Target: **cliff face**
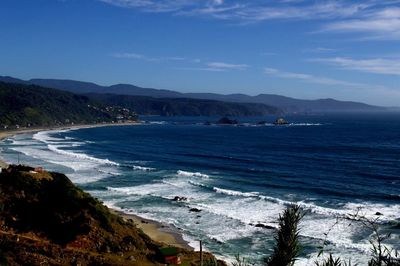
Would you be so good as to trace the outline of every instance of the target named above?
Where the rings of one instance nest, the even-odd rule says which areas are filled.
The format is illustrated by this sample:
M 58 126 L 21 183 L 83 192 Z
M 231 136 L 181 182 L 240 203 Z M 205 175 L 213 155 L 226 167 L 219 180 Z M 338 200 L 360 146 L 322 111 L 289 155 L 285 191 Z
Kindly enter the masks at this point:
M 158 265 L 163 261 L 159 254 L 159 248 L 162 244 L 153 241 L 135 226 L 132 221 L 127 221 L 118 216 L 113 214 L 97 200 L 74 185 L 64 174 L 52 173 L 24 166 L 10 166 L 7 170 L 3 170 L 0 177 L 0 264 L 19 265 Z M 196 265 L 197 253 L 185 250 L 181 250 L 183 261 L 191 265 Z

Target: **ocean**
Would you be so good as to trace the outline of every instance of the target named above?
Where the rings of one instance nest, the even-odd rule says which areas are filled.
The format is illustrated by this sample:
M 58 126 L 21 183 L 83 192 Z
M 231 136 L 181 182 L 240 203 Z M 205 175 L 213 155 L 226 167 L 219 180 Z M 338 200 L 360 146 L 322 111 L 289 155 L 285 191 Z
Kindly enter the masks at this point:
M 203 241 L 205 249 L 229 261 L 238 253 L 260 265 L 263 258 L 272 252 L 277 219 L 286 207 L 294 203 L 298 204 L 305 214 L 300 226 L 301 255 L 295 265 L 313 265 L 321 245 L 326 241 L 325 254 L 331 252 L 365 266 L 370 254 L 372 231 L 350 216 L 355 214 L 378 220 L 382 234 L 391 233 L 385 243 L 390 247 L 400 249 L 400 114 L 387 114 L 295 115 L 285 117 L 291 124 L 282 126 L 275 126 L 269 123 L 262 125 L 256 123 L 263 120 L 272 122 L 275 117 L 238 118 L 241 124 L 237 126 L 205 125 L 205 121 L 217 121 L 218 117 L 143 117 L 144 125 L 90 128 L 74 130 L 45 131 L 33 134 L 18 135 L 7 139 L 0 144 L 1 155 L 6 161 L 15 163 L 20 162 L 66 173 L 72 181 L 110 207 L 173 225 L 193 247 L 198 248 L 198 239 Z M 185 197 L 185 201 L 175 201 L 174 197 Z

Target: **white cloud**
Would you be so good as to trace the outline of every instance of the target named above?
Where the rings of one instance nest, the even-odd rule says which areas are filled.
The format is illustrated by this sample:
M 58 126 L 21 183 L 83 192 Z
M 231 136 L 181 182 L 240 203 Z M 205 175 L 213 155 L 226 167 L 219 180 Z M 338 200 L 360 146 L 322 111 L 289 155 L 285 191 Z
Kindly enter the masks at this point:
M 299 73 L 282 71 L 274 68 L 265 68 L 264 71 L 266 75 L 285 79 L 289 79 L 298 80 L 303 82 L 323 85 L 330 86 L 334 86 L 338 88 L 342 87 L 351 90 L 361 90 L 365 93 L 372 93 L 373 95 L 377 95 L 377 97 L 391 97 L 394 99 L 393 97 L 400 97 L 400 92 L 397 87 L 397 89 L 381 85 L 377 85 L 362 83 L 351 82 L 343 80 L 331 78 L 312 75 L 311 74 Z
M 207 64 L 208 68 L 219 70 L 243 70 L 249 67 L 248 65 L 244 64 L 233 64 L 221 62 L 212 62 Z
M 264 73 L 267 75 L 287 79 L 294 79 L 306 82 L 311 83 L 326 85 L 335 85 L 339 86 L 355 88 L 374 89 L 387 89 L 382 86 L 376 86 L 368 84 L 358 83 L 351 82 L 342 80 L 325 77 L 318 76 L 307 74 L 281 71 L 277 69 L 273 68 L 264 68 Z
M 245 1 L 233 0 L 229 1 L 217 0 L 98 0 L 103 2 L 117 6 L 129 8 L 134 8 L 150 12 L 169 12 L 188 15 L 195 15 L 202 16 L 206 15 L 223 19 L 238 19 L 248 21 L 259 21 L 277 19 L 304 19 L 308 20 L 315 19 L 326 19 L 356 16 L 367 11 L 372 7 L 386 5 L 393 5 L 400 1 L 392 1 L 388 0 L 374 1 L 373 0 L 365 1 L 358 0 L 354 1 L 337 0 L 317 1 L 288 0 L 272 1 L 259 0 Z
M 113 57 L 118 58 L 135 59 L 145 59 L 145 56 L 140 54 L 134 53 L 116 53 L 112 55 Z
M 400 0 L 357 0 L 353 1 L 341 0 L 310 1 L 294 0 L 283 0 L 277 1 L 255 0 L 250 1 L 238 0 L 225 1 L 223 0 L 97 0 L 105 3 L 121 7 L 135 9 L 146 12 L 163 12 L 171 13 L 175 15 L 187 16 L 210 17 L 215 19 L 232 21 L 241 24 L 245 24 L 273 20 L 317 20 L 326 21 L 319 32 L 353 32 L 366 33 L 368 38 L 381 39 L 400 39 Z
M 338 57 L 333 58 L 322 58 L 311 60 L 314 61 L 323 62 L 335 65 L 345 69 L 355 70 L 369 73 L 391 75 L 400 75 L 400 58 L 393 58 L 389 59 L 385 58 L 365 59 L 357 59 Z
M 371 39 L 383 39 L 400 40 L 400 7 L 389 7 L 383 9 L 368 13 L 363 16 L 355 19 L 350 19 L 339 21 L 333 22 L 326 25 L 323 28 L 324 31 L 347 32 L 358 32 L 366 34 Z
M 178 67 L 174 69 L 182 70 L 186 70 L 201 71 L 218 72 L 224 72 L 227 70 L 225 69 L 214 68 L 206 67 Z
M 201 63 L 202 67 L 198 67 L 178 68 L 180 69 L 193 70 L 212 71 L 217 72 L 235 70 L 243 70 L 247 69 L 250 65 L 242 64 L 235 64 L 223 62 L 216 62 L 202 63 L 202 60 L 198 58 L 193 59 L 182 57 L 150 57 L 142 54 L 136 53 L 115 53 L 110 56 L 119 59 L 127 59 L 142 60 L 150 62 L 174 61 L 182 61 L 198 65 Z
M 217 5 L 220 5 L 224 3 L 224 0 L 213 0 L 213 3 Z
M 211 6 L 217 6 L 225 4 L 223 0 L 211 0 L 207 1 L 197 0 L 100 0 L 100 1 L 113 5 L 121 7 L 130 8 L 134 8 L 142 10 L 148 12 L 175 12 L 198 7 Z
M 164 61 L 182 61 L 187 59 L 183 57 L 149 57 L 142 54 L 134 53 L 115 53 L 111 55 L 113 56 L 111 57 L 122 59 L 132 59 L 143 60 L 151 62 Z
M 318 47 L 314 48 L 308 49 L 303 50 L 303 52 L 308 53 L 331 53 L 337 51 L 337 49 L 330 48 L 324 47 Z
M 248 66 L 250 65 L 242 64 L 236 64 L 221 62 L 210 62 L 205 64 L 201 64 L 200 66 L 192 67 L 180 67 L 176 69 L 187 70 L 205 71 L 216 72 L 237 71 L 247 70 L 246 69 L 250 67 Z M 201 63 L 201 60 L 197 59 L 190 61 L 194 64 L 198 65 Z

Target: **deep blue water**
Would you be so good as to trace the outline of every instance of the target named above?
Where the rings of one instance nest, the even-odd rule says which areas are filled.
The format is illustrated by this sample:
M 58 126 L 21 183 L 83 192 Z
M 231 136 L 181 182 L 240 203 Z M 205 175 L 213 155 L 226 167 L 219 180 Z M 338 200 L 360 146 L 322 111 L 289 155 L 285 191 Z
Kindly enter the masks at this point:
M 377 218 L 376 212 L 380 212 L 379 221 L 383 233 L 392 232 L 387 244 L 395 248 L 400 249 L 400 230 L 392 226 L 400 220 L 400 114 L 353 115 L 301 116 L 286 117 L 292 124 L 285 126 L 259 126 L 255 123 L 262 120 L 274 121 L 272 117 L 241 119 L 242 126 L 207 126 L 202 123 L 207 120 L 214 121 L 218 118 L 171 118 L 149 117 L 145 118 L 149 123 L 137 126 L 108 127 L 52 132 L 43 132 L 33 135 L 21 135 L 8 140 L 1 145 L 3 157 L 9 161 L 15 161 L 19 152 L 21 160 L 51 169 L 65 172 L 80 186 L 112 207 L 172 224 L 181 230 L 194 247 L 198 238 L 204 241 L 206 248 L 223 257 L 232 258 L 237 252 L 257 260 L 271 252 L 274 230 L 254 227 L 258 222 L 276 228 L 278 215 L 291 203 L 298 203 L 306 213 L 301 225 L 301 241 L 304 247 L 298 265 L 312 265 L 318 251 L 317 247 L 326 239 L 324 233 L 329 232 L 327 250 L 365 264 L 370 247 L 369 240 L 372 232 L 355 221 L 344 219 L 347 215 L 358 213 L 372 219 Z M 185 203 L 171 200 L 176 196 L 189 198 Z M 190 207 L 200 209 L 200 213 L 189 212 Z

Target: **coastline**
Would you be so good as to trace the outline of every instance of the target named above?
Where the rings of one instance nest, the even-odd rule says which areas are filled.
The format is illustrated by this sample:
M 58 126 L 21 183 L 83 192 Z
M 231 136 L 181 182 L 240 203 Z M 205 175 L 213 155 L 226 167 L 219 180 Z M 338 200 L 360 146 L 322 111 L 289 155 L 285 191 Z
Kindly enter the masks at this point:
M 116 126 L 122 126 L 139 125 L 142 123 L 137 121 L 131 121 L 133 122 L 116 123 L 112 123 L 90 124 L 80 124 L 65 126 L 58 126 L 40 127 L 28 128 L 24 128 L 13 130 L 0 130 L 0 141 L 1 141 L 6 138 L 17 135 L 21 134 L 36 133 L 41 131 L 60 130 L 76 129 L 91 128 L 101 127 Z
M 120 210 L 112 209 L 114 208 L 109 208 L 112 212 L 127 220 L 132 220 L 136 225 L 140 229 L 153 240 L 159 242 L 169 245 L 194 251 L 194 248 L 190 246 L 188 242 L 184 240 L 182 233 L 176 228 L 172 226 L 165 224 L 161 222 L 149 219 L 133 214 L 128 214 Z
M 101 127 L 116 126 L 123 126 L 138 125 L 142 123 L 137 121 L 131 121 L 133 122 L 116 123 L 112 123 L 90 124 L 80 124 L 65 126 L 58 126 L 40 127 L 28 128 L 24 128 L 13 130 L 0 130 L 0 142 L 1 142 L 5 139 L 13 136 L 23 134 L 36 133 L 41 131 L 62 130 L 76 129 L 91 128 Z M 3 161 L 0 157 L 0 168 L 5 168 L 8 166 L 7 162 Z
M 186 249 L 192 251 L 195 249 L 190 246 L 188 242 L 184 240 L 181 232 L 176 228 L 158 221 L 148 219 L 132 214 L 128 214 L 116 209 L 109 208 L 109 210 L 124 219 L 133 221 L 139 229 L 140 229 L 153 240 L 168 245 Z M 124 123 L 115 123 L 93 124 L 86 124 L 66 126 L 54 127 L 26 128 L 16 130 L 4 131 L 0 131 L 0 142 L 7 138 L 17 135 L 22 134 L 36 133 L 41 131 L 58 130 L 78 129 L 114 126 L 121 126 L 140 125 L 142 122 L 128 122 Z M 7 162 L 0 159 L 0 168 L 7 168 L 8 166 Z

